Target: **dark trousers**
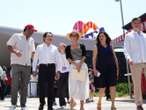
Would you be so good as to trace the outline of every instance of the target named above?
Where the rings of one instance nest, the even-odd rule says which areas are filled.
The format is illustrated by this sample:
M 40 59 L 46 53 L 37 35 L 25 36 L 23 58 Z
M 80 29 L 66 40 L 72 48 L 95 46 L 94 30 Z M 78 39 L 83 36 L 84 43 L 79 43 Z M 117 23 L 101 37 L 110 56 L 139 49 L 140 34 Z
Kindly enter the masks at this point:
M 0 79 L 0 100 L 4 100 L 5 94 L 5 87 L 6 87 L 3 80 Z
M 69 98 L 68 87 L 68 74 L 69 74 L 67 71 L 66 73 L 62 73 L 60 74 L 60 78 L 58 84 L 58 90 L 59 102 L 60 106 L 62 106 L 66 105 L 65 97 Z
M 39 90 L 39 94 L 40 106 L 44 106 L 45 102 L 45 96 L 47 96 L 48 110 L 53 110 L 52 105 L 53 107 L 54 92 L 53 86 L 55 73 L 55 64 L 40 64 L 39 67 L 39 75 L 38 82 Z

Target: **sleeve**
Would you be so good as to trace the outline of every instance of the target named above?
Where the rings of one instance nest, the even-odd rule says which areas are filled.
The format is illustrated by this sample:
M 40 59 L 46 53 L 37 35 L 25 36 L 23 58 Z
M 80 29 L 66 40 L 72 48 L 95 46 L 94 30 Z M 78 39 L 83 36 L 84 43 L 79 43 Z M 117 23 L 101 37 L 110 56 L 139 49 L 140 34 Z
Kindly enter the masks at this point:
M 15 46 L 16 42 L 16 34 L 13 34 L 7 42 L 7 46 Z
M 3 72 L 3 70 L 1 66 L 0 67 L 0 78 L 2 76 Z
M 81 44 L 82 54 L 82 56 L 86 56 L 86 49 L 85 45 Z
M 127 60 L 130 59 L 128 60 L 132 60 L 130 56 L 130 49 L 131 51 L 130 46 L 130 41 L 129 36 L 127 36 L 125 37 L 124 46 L 124 54 Z
M 66 58 L 67 60 L 68 58 L 72 59 L 72 58 L 70 50 L 70 46 L 67 46 L 65 50 Z
M 34 39 L 32 39 L 32 52 L 35 52 L 35 46 Z
M 5 72 L 1 66 L 0 67 L 0 77 L 3 78 L 1 77 L 5 76 Z
M 38 70 L 37 69 L 37 65 L 39 60 L 39 48 L 37 47 L 33 58 L 32 69 L 34 71 Z
M 59 54 L 57 47 L 56 49 L 55 55 L 56 65 L 56 72 L 61 70 L 60 67 L 61 69 L 61 65 L 60 58 L 61 58 Z

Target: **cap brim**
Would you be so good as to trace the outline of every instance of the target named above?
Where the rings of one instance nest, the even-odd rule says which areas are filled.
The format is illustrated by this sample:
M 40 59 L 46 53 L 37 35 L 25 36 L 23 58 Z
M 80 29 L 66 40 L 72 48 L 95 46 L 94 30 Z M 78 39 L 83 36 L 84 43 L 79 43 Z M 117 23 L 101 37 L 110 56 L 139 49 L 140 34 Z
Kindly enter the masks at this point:
M 37 32 L 37 30 L 35 29 L 30 29 L 34 32 Z

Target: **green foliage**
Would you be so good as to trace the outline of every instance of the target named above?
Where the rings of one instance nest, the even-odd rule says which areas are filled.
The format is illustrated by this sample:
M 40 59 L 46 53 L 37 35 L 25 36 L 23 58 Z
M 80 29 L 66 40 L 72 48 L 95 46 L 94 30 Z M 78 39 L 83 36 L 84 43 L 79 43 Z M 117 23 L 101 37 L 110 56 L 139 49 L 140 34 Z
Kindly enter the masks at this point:
M 128 95 L 128 84 L 126 83 L 118 83 L 116 86 L 116 95 L 119 97 Z
M 128 83 L 124 82 L 120 83 L 119 82 L 116 86 L 116 97 L 128 96 Z M 98 88 L 94 94 L 95 97 L 98 97 Z

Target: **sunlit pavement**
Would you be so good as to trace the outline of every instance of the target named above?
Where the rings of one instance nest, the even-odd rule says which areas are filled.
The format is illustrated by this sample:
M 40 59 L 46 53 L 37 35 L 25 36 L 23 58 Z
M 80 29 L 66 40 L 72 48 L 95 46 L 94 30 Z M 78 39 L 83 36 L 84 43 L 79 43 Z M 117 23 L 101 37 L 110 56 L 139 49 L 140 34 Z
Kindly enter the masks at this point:
M 136 107 L 134 103 L 133 99 L 131 99 L 128 97 L 124 97 L 120 98 L 116 98 L 116 104 L 117 110 L 136 110 Z M 39 103 L 38 98 L 28 98 L 27 103 L 27 110 L 38 110 Z M 5 100 L 4 101 L 0 101 L 0 110 L 9 110 L 10 108 L 11 103 L 10 102 L 10 98 L 5 98 Z M 85 110 L 96 110 L 96 102 L 97 98 L 95 98 L 95 101 L 90 103 L 86 103 L 85 106 Z M 104 97 L 102 104 L 103 108 L 102 110 L 110 110 L 111 107 L 109 106 L 111 105 L 110 101 L 106 101 Z M 55 110 L 69 110 L 69 105 L 68 105 L 64 108 L 60 108 L 58 104 L 57 105 L 53 107 L 54 109 Z M 77 101 L 77 105 L 74 110 L 79 110 L 79 101 Z M 144 102 L 143 108 L 144 107 L 145 110 L 146 110 L 146 99 Z M 19 107 L 19 103 L 18 101 L 18 106 L 16 110 L 21 110 L 20 105 Z M 45 105 L 44 110 L 47 110 L 47 108 Z M 58 102 L 58 101 L 56 98 L 57 104 Z

